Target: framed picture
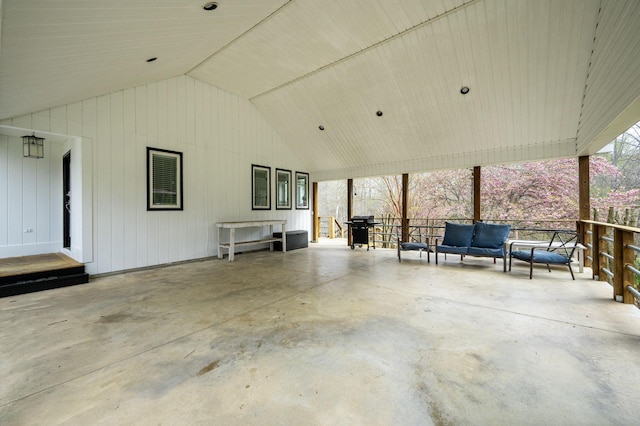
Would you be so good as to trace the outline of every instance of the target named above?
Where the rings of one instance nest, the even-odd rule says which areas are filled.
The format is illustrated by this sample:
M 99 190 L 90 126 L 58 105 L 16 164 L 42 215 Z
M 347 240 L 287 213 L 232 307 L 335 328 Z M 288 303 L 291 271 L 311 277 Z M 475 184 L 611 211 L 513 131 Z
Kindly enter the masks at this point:
M 296 183 L 296 209 L 309 209 L 309 173 L 297 172 L 295 173 Z
M 271 168 L 266 166 L 252 165 L 252 210 L 271 210 L 271 189 L 270 178 Z
M 182 153 L 155 148 L 147 147 L 147 211 L 162 210 L 183 210 L 183 204 Z
M 280 169 L 276 168 L 276 190 L 277 194 L 276 209 L 285 210 L 292 208 L 291 195 L 291 186 L 292 174 L 291 170 Z

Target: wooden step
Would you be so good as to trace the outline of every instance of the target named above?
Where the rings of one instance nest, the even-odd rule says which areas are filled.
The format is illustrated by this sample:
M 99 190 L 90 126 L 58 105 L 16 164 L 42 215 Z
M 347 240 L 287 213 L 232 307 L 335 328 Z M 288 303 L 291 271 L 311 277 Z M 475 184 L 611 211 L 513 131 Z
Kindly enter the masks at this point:
M 0 259 L 0 297 L 4 297 L 79 284 L 89 282 L 89 275 L 85 273 L 84 265 L 60 253 L 50 253 L 41 255 L 16 257 Z

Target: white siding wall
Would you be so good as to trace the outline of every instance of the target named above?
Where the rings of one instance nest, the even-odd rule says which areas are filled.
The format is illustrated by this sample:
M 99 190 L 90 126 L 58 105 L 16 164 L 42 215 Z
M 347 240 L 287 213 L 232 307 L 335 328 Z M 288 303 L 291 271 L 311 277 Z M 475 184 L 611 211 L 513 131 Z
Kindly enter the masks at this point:
M 311 210 L 275 210 L 274 175 L 276 167 L 307 172 L 300 159 L 295 157 L 263 117 L 248 101 L 186 76 L 181 76 L 2 122 L 8 125 L 84 137 L 93 141 L 93 262 L 86 265 L 90 274 L 103 273 L 217 255 L 217 222 L 231 220 L 288 219 L 287 229 L 311 229 Z M 0 246 L 31 243 L 31 239 L 57 241 L 61 239 L 61 215 L 52 213 L 51 208 L 62 189 L 47 182 L 59 181 L 61 165 L 41 160 L 21 160 L 20 143 L 8 143 L 9 137 L 0 136 L 0 200 L 7 200 L 6 207 L 0 207 Z M 146 146 L 183 152 L 184 211 L 146 212 Z M 272 167 L 272 211 L 251 211 L 251 163 Z M 33 222 L 38 234 L 23 234 L 22 229 Z M 30 196 L 32 186 L 38 188 L 38 197 Z
M 57 251 L 62 241 L 62 163 L 54 160 L 61 157 L 62 144 L 45 144 L 45 157 L 41 159 L 25 159 L 22 155 L 22 139 L 14 136 L 0 135 L 0 257 L 35 254 Z M 15 120 L 22 126 L 31 127 L 31 120 Z M 24 232 L 28 228 L 33 232 Z M 34 121 L 39 118 L 34 115 Z

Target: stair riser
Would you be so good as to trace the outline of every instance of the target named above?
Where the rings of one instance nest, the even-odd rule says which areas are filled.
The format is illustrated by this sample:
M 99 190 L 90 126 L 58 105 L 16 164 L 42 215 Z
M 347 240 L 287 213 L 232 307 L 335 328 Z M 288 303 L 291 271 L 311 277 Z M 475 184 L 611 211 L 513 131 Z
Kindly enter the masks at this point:
M 28 281 L 38 280 L 51 277 L 61 277 L 79 275 L 84 273 L 84 265 L 82 265 L 77 267 L 60 269 L 56 270 L 51 270 L 21 274 L 4 277 L 0 277 L 0 286 Z
M 87 283 L 89 282 L 89 275 L 85 273 L 64 276 L 58 277 L 53 277 L 49 279 L 41 279 L 34 281 L 30 281 L 0 285 L 0 297 L 5 297 L 52 289 Z M 52 275 L 50 271 L 48 275 Z

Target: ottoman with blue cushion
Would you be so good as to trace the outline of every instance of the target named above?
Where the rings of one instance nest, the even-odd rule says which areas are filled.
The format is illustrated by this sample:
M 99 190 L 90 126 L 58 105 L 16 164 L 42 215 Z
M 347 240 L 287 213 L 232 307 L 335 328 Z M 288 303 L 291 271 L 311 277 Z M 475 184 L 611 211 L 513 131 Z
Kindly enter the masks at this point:
M 398 252 L 398 259 L 401 263 L 401 251 L 419 251 L 421 257 L 423 250 L 427 253 L 428 264 L 430 261 L 430 252 L 428 243 L 416 242 L 399 242 L 397 246 Z

